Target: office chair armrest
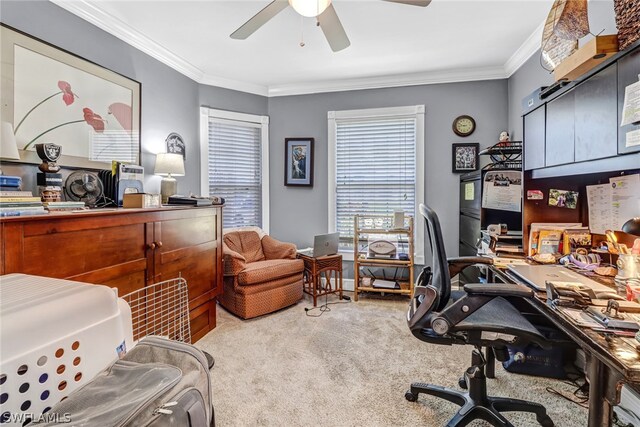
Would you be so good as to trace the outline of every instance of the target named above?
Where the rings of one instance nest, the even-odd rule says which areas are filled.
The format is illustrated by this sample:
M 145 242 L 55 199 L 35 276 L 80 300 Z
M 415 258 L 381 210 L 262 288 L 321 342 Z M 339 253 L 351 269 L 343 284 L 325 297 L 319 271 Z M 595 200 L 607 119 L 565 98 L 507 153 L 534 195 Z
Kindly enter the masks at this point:
M 464 291 L 470 295 L 474 295 L 495 296 L 532 298 L 534 295 L 533 290 L 523 285 L 513 284 L 499 284 L 493 283 L 491 284 L 468 284 L 464 285 Z
M 469 266 L 480 264 L 485 265 L 493 265 L 493 260 L 492 258 L 477 256 L 466 256 L 464 257 L 448 258 L 447 260 L 449 268 L 449 273 L 450 277 L 453 277 Z

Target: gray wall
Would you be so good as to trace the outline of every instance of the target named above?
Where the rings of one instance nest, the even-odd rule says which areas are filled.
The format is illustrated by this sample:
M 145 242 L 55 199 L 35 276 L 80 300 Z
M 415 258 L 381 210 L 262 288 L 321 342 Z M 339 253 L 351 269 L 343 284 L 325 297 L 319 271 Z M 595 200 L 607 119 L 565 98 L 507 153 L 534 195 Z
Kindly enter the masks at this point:
M 422 104 L 426 105 L 425 126 L 425 159 L 417 160 L 425 165 L 425 201 L 439 213 L 449 256 L 458 255 L 458 197 L 459 175 L 451 173 L 451 144 L 455 142 L 479 142 L 482 148 L 497 142 L 499 132 L 507 128 L 507 80 L 502 80 L 431 85 L 269 98 L 270 129 L 270 191 L 271 231 L 274 235 L 302 246 L 312 246 L 314 235 L 327 232 L 328 224 L 327 140 L 328 136 L 327 111 L 414 105 Z M 284 186 L 284 140 L 288 137 L 315 137 L 314 188 L 293 188 Z M 468 114 L 476 118 L 477 131 L 468 138 L 461 138 L 454 134 L 451 127 L 454 118 L 462 114 Z
M 159 192 L 161 178 L 153 174 L 156 153 L 165 151 L 165 139 L 170 132 L 177 132 L 184 138 L 187 148 L 185 169 L 187 173 L 185 177 L 178 177 L 178 190 L 182 193 L 200 193 L 199 130 L 199 105 L 205 104 L 217 108 L 259 114 L 267 114 L 267 98 L 226 89 L 204 86 L 197 83 L 117 38 L 47 1 L 1 1 L 0 21 L 15 28 L 140 82 L 142 86 L 142 120 L 141 124 L 142 162 L 146 172 L 145 189 L 150 192 Z M 35 167 L 2 164 L 3 173 L 23 176 L 25 189 L 35 191 Z

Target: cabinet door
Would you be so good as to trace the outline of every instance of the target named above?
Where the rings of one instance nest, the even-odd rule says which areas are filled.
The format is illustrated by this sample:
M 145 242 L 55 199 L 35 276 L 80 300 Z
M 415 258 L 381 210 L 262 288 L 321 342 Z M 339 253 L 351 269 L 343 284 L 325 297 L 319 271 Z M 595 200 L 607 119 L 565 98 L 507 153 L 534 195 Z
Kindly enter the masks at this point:
M 622 112 L 626 87 L 631 84 L 638 82 L 640 71 L 640 50 L 636 49 L 636 51 L 625 56 L 618 61 L 618 113 L 617 126 L 622 122 Z M 640 132 L 640 123 L 623 126 L 619 128 L 618 137 L 618 154 L 637 152 L 640 151 L 640 144 L 636 145 L 627 145 L 627 134 L 630 132 Z
M 617 118 L 617 75 L 616 64 L 609 67 L 595 75 L 575 89 L 575 162 L 616 156 L 618 151 Z
M 221 256 L 222 249 L 219 245 L 219 209 L 209 208 L 203 208 L 186 211 L 182 210 L 176 215 L 167 214 L 166 218 L 161 221 L 154 223 L 154 242 L 156 247 L 154 258 L 154 283 L 180 277 L 184 278 L 187 282 L 188 287 L 192 337 L 194 341 L 215 326 L 215 298 L 218 293 L 218 288 L 221 284 L 218 279 L 219 266 L 216 260 Z
M 532 112 L 524 116 L 524 156 L 525 170 L 537 169 L 545 167 L 545 106 L 542 106 Z
M 575 119 L 575 90 L 570 92 L 554 100 L 547 104 L 546 136 L 545 157 L 545 166 L 552 166 L 570 163 L 574 162 Z

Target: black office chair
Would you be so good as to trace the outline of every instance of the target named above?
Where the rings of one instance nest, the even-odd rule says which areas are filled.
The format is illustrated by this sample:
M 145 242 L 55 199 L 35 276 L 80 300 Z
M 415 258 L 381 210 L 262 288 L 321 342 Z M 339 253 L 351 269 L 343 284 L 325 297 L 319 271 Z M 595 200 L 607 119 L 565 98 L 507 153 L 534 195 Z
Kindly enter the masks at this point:
M 481 419 L 499 427 L 514 427 L 500 412 L 518 411 L 535 413 L 538 422 L 545 427 L 555 426 L 544 407 L 536 403 L 520 400 L 487 396 L 485 368 L 486 361 L 481 350 L 485 346 L 494 353 L 497 360 L 503 361 L 508 359 L 507 345 L 521 346 L 532 342 L 543 348 L 549 348 L 549 344 L 536 328 L 505 298 L 533 298 L 532 290 L 522 285 L 492 284 L 465 284 L 463 294 L 452 295 L 450 278 L 466 266 L 479 262 L 487 263 L 487 261 L 469 258 L 447 260 L 441 231 L 436 212 L 421 204 L 419 209 L 425 220 L 433 256 L 432 266 L 423 270 L 421 280 L 416 285 L 407 316 L 408 325 L 414 336 L 425 342 L 444 345 L 472 345 L 476 347 L 472 352 L 472 366 L 465 370 L 463 386 L 469 391 L 460 391 L 423 383 L 413 383 L 405 395 L 407 400 L 414 402 L 420 393 L 430 394 L 457 404 L 462 407 L 448 423 L 447 427 L 465 426 L 474 420 Z

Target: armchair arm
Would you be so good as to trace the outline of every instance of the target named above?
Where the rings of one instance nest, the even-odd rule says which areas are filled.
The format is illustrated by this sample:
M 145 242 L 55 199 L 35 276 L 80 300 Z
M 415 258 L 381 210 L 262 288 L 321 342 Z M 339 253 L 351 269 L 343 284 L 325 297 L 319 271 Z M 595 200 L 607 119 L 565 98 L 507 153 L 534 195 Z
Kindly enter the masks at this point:
M 523 285 L 515 284 L 499 284 L 494 283 L 490 284 L 468 284 L 464 285 L 464 289 L 467 294 L 472 295 L 497 296 L 511 297 L 511 296 L 515 297 L 532 298 L 534 294 L 533 290 Z
M 235 276 L 239 274 L 245 268 L 246 264 L 246 258 L 237 252 L 232 250 L 223 242 L 223 254 L 225 259 L 224 266 L 224 276 Z
M 449 267 L 449 273 L 451 278 L 458 274 L 467 267 L 478 264 L 489 265 L 493 265 L 493 259 L 487 257 L 475 256 L 468 256 L 464 257 L 448 258 L 447 260 Z
M 274 259 L 296 259 L 296 247 L 294 244 L 290 243 L 281 242 L 271 237 L 272 236 L 265 235 L 262 239 L 262 246 L 263 252 L 267 260 Z

